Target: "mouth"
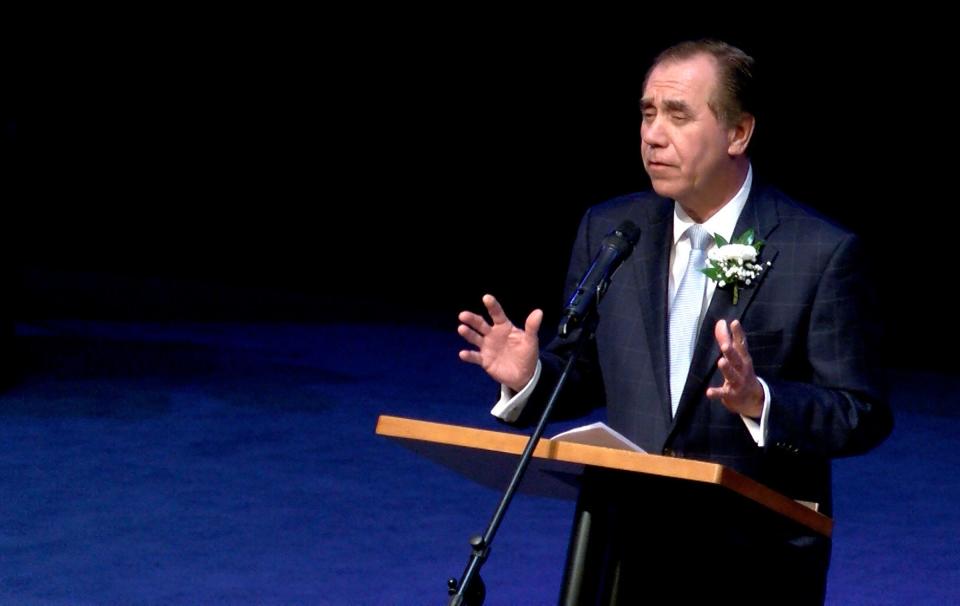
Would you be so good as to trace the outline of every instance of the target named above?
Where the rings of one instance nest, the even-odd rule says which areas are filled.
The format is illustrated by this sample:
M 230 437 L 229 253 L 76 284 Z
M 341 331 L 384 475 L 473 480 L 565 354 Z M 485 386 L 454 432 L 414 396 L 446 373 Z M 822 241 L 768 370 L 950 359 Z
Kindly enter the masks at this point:
M 648 160 L 647 165 L 647 169 L 658 170 L 662 170 L 666 169 L 671 168 L 672 165 L 665 163 L 652 160 Z

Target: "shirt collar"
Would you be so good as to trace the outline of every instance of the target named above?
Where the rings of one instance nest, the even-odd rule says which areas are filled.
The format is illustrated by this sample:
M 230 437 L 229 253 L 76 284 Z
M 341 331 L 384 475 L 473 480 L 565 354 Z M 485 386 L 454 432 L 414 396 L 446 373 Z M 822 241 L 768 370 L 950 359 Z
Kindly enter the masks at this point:
M 732 241 L 734 229 L 748 198 L 752 184 L 752 165 L 748 165 L 748 172 L 744 181 L 736 195 L 722 206 L 717 212 L 701 225 L 712 235 L 720 234 L 728 241 Z M 674 211 L 673 246 L 675 246 L 687 229 L 696 222 L 682 209 L 679 203 L 674 202 Z

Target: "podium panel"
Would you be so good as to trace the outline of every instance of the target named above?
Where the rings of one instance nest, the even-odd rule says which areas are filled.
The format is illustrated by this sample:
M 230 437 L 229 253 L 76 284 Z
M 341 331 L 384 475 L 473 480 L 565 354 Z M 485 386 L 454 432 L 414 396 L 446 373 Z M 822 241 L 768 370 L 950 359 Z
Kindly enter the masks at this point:
M 553 440 L 543 438 L 538 445 L 521 490 L 528 494 L 569 499 L 577 498 L 579 483 L 586 467 L 592 467 L 654 477 L 715 486 L 721 492 L 736 494 L 761 508 L 807 528 L 824 537 L 831 537 L 833 523 L 832 519 L 749 478 L 720 464 Z M 528 438 L 521 435 L 385 415 L 380 415 L 375 433 L 396 440 L 404 446 L 483 485 L 497 489 L 505 487 Z

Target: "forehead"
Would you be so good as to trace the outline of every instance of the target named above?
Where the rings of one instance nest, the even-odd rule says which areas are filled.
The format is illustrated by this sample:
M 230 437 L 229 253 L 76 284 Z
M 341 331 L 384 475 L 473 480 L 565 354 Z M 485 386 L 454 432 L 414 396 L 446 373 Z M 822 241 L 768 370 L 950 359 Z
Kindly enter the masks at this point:
M 707 103 L 714 89 L 717 77 L 717 66 L 714 58 L 708 55 L 700 54 L 689 58 L 670 61 L 657 65 L 650 73 L 643 92 L 643 101 L 657 103 L 664 99 L 681 100 L 691 104 Z

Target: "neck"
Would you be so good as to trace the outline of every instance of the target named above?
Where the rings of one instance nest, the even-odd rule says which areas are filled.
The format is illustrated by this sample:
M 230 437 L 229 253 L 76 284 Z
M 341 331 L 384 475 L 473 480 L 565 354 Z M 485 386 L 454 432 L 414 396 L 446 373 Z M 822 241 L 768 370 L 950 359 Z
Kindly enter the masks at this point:
M 714 193 L 701 199 L 676 200 L 688 215 L 699 224 L 708 220 L 714 215 L 734 197 L 743 185 L 749 169 L 749 161 L 743 156 L 738 156 L 731 161 L 730 170 L 726 171 L 718 180 L 719 181 Z

